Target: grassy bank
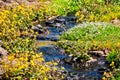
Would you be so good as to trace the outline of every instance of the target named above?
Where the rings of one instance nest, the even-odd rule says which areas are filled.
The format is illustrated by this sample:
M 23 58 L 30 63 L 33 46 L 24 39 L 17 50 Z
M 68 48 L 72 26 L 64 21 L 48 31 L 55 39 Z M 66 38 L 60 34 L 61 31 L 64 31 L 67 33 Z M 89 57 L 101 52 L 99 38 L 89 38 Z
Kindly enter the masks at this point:
M 93 25 L 89 25 L 85 27 L 83 26 L 79 26 L 79 25 L 74 28 L 69 30 L 61 35 L 61 41 L 60 41 L 56 44 L 59 45 L 61 48 L 65 49 L 66 53 L 71 54 L 74 56 L 78 58 L 80 57 L 81 59 L 81 61 L 85 61 L 89 60 L 89 55 L 91 55 L 87 53 L 90 51 L 102 51 L 109 50 L 110 52 L 106 54 L 109 54 L 106 59 L 107 59 L 109 63 L 112 63 L 112 65 L 109 65 L 112 67 L 113 73 L 115 70 L 116 74 L 117 74 L 116 70 L 118 69 L 120 64 L 119 63 L 119 53 L 120 45 L 119 41 L 120 42 L 119 38 L 120 32 L 119 33 L 120 28 L 118 26 L 114 26 L 106 24 L 107 25 L 99 25 L 101 26 Z M 112 77 L 114 76 L 110 76 L 108 77 Z M 119 74 L 119 71 L 118 72 Z
M 76 0 L 78 1 L 72 0 L 66 0 L 60 1 L 62 0 L 55 0 L 57 1 L 52 1 L 50 7 L 48 9 L 49 15 L 67 15 L 76 14 L 74 15 L 78 17 L 77 22 L 92 22 L 90 21 L 98 22 L 102 22 L 100 21 L 106 22 L 106 21 L 108 22 L 114 19 L 120 19 L 120 6 L 119 8 L 120 4 L 119 1 L 115 0 L 114 1 L 112 0 L 108 1 L 110 0 L 106 1 L 108 0 L 93 0 L 95 1 L 91 0 Z

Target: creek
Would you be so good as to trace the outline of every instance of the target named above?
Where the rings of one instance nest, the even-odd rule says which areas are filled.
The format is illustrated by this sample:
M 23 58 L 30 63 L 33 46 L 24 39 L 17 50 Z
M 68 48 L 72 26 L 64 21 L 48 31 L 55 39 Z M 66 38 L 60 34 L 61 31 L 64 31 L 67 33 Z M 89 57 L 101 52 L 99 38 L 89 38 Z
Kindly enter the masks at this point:
M 92 57 L 92 60 L 88 66 L 81 69 L 78 69 L 74 66 L 77 66 L 77 63 L 73 62 L 72 61 L 71 57 L 69 55 L 65 54 L 64 50 L 58 47 L 57 47 L 54 45 L 56 41 L 59 41 L 60 37 L 61 34 L 66 31 L 76 26 L 77 25 L 76 22 L 76 17 L 72 16 L 62 17 L 63 16 L 59 16 L 55 18 L 50 20 L 46 21 L 46 27 L 45 27 L 48 32 L 48 33 L 39 34 L 37 37 L 37 41 L 36 45 L 38 46 L 38 51 L 43 53 L 43 56 L 46 62 L 49 61 L 55 61 L 59 63 L 58 67 L 62 67 L 61 66 L 65 68 L 65 72 L 64 72 L 66 75 L 65 80 L 101 80 L 103 72 L 106 71 L 107 71 L 106 61 L 105 57 Z M 79 64 L 78 67 L 82 65 L 83 64 Z M 40 26 L 36 26 L 36 28 L 38 27 Z M 100 22 L 99 24 L 101 24 Z

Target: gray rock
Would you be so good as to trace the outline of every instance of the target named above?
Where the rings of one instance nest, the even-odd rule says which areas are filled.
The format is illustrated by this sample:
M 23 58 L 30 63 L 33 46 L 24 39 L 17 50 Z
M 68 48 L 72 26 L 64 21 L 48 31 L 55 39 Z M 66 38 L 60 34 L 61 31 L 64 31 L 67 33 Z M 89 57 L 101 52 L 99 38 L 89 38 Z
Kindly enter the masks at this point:
M 45 22 L 46 26 L 53 27 L 54 21 L 55 20 L 49 20 Z
M 98 57 L 106 56 L 105 55 L 103 51 L 89 51 L 88 53 L 91 55 Z
M 3 49 L 5 48 L 0 47 L 0 55 L 3 56 L 7 56 L 8 53 L 7 50 Z
M 97 71 L 98 73 L 103 74 L 106 70 L 107 72 L 107 69 L 103 67 L 104 68 L 99 68 Z
M 5 48 L 0 47 L 0 61 L 3 60 L 6 62 L 7 61 L 7 57 L 8 53 L 7 50 L 3 49 Z
M 65 21 L 65 18 L 61 16 L 58 16 L 55 20 L 55 22 L 62 23 L 66 22 Z
M 38 34 L 45 33 L 48 31 L 44 28 L 39 24 L 40 25 L 33 26 L 32 28 L 34 31 L 40 33 Z
M 116 19 L 114 20 L 113 20 L 110 22 L 114 25 L 116 25 L 120 26 L 120 20 Z
M 38 30 L 39 32 L 39 29 L 43 29 L 43 27 L 39 24 L 40 25 L 33 26 L 32 29 L 34 30 Z

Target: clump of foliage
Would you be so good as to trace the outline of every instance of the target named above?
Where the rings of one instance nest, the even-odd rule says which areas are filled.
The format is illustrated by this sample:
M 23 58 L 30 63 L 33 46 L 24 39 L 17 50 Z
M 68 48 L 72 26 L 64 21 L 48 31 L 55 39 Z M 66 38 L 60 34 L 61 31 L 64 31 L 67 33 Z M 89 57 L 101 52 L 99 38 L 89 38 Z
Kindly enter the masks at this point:
M 103 21 L 107 21 L 107 22 L 112 20 L 115 19 L 119 19 L 120 17 L 120 12 L 119 14 L 120 8 L 119 9 L 120 3 L 117 3 L 120 1 L 116 2 L 118 1 L 106 0 L 97 0 L 91 1 L 93 0 L 87 0 L 85 1 L 83 0 L 81 3 L 77 2 L 81 7 L 80 7 L 79 11 L 77 11 L 75 15 L 78 17 L 78 22 L 85 21 L 90 21 L 88 22 L 95 21 L 93 22 Z
M 23 5 L 12 5 L 15 7 L 8 7 L 8 9 L 5 9 L 0 12 L 0 40 L 2 40 L 4 44 L 3 46 L 10 52 L 17 51 L 18 47 L 21 52 L 23 50 L 20 50 L 23 46 L 29 49 L 31 45 L 32 48 L 31 42 L 32 43 L 35 41 L 30 39 L 29 38 L 25 39 L 21 38 L 22 35 L 31 37 L 35 34 L 34 33 L 30 28 L 29 26 L 30 26 L 32 21 L 38 20 L 42 18 L 44 16 L 42 16 L 44 12 L 44 11 L 42 13 L 42 9 L 43 11 L 44 9 L 43 7 L 32 5 L 28 7 L 29 6 Z M 24 42 L 24 46 L 23 44 Z
M 109 55 L 108 57 L 107 55 L 107 59 L 109 63 L 110 63 L 114 62 L 114 66 L 117 68 L 119 68 L 120 64 L 120 58 L 119 60 L 120 54 L 120 53 L 119 49 L 115 48 L 117 49 L 112 51 L 111 52 Z
M 111 71 L 109 72 L 104 72 L 103 76 L 103 80 L 109 80 L 107 79 L 114 80 L 119 80 L 120 78 L 120 69 L 119 71 L 120 67 L 120 58 L 119 60 L 120 54 L 118 53 L 120 53 L 119 49 L 113 49 L 107 57 L 107 61 L 111 64 L 109 65 L 111 69 Z
M 79 8 L 75 2 L 76 1 L 68 0 L 61 0 L 63 1 L 59 0 L 54 0 L 56 1 L 52 1 L 50 7 L 48 8 L 49 14 L 50 15 L 67 15 L 69 13 L 74 13 L 76 10 L 77 12 Z
M 79 26 L 79 25 L 74 28 L 69 30 L 63 34 L 62 33 L 61 39 L 63 40 L 67 40 L 76 41 L 80 39 L 80 40 L 85 41 L 94 41 L 92 40 L 97 41 L 102 41 L 100 42 L 104 41 L 108 41 L 107 40 L 115 42 L 113 41 L 119 41 L 119 40 L 120 31 L 119 33 L 120 28 L 118 26 L 106 25 L 108 24 L 104 25 L 99 25 L 101 26 L 93 25 L 89 25 L 85 27 Z
M 33 52 L 28 52 L 24 53 L 20 53 L 22 54 L 18 53 L 10 54 L 6 60 L 3 60 L 1 61 L 2 67 L 3 72 L 4 70 L 3 79 L 20 79 L 18 80 L 27 79 L 40 79 L 44 80 L 53 79 L 55 80 L 63 77 L 62 74 L 59 73 L 56 67 L 57 63 L 54 63 L 54 64 L 50 62 L 45 63 L 41 53 L 37 54 L 36 54 Z
M 54 0 L 56 1 L 52 1 L 50 7 L 46 10 L 50 13 L 46 15 L 67 15 L 72 13 L 73 14 L 78 17 L 78 20 L 76 21 L 81 22 L 85 21 L 88 22 L 94 21 L 95 22 L 103 21 L 107 21 L 107 22 L 112 20 L 115 19 L 119 19 L 120 17 L 120 3 L 119 3 L 120 1 L 118 0 L 62 0 L 64 1 L 58 0 Z
M 8 51 L 9 55 L 3 59 L 0 63 L 2 67 L 1 67 L 3 71 L 4 75 L 3 73 L 2 79 L 21 79 L 19 80 L 26 79 L 42 79 L 47 80 L 52 78 L 53 79 L 57 80 L 63 77 L 58 71 L 55 66 L 56 65 L 50 62 L 46 63 L 45 63 L 43 58 L 42 55 L 43 54 L 36 54 L 35 45 L 36 33 L 32 30 L 30 26 L 34 25 L 31 23 L 39 19 L 39 21 L 44 19 L 45 18 L 45 14 L 46 4 L 45 6 L 44 2 L 40 1 L 39 5 L 35 5 L 27 6 L 23 4 L 19 5 L 14 5 L 14 3 L 12 7 L 7 7 L 7 9 L 4 9 L 0 11 L 0 41 L 1 39 L 3 43 L 2 47 Z
M 79 62 L 83 62 L 88 61 L 90 57 L 87 53 L 88 53 L 87 48 L 88 50 L 88 44 L 76 42 L 74 41 L 59 41 L 59 43 L 58 41 L 56 45 L 61 47 L 61 48 L 65 49 L 65 52 L 69 54 L 67 55 L 72 55 L 72 57 L 74 57 L 76 59 L 80 58 L 78 59 L 80 59 Z
M 110 64 L 111 70 L 112 68 L 111 72 L 106 72 L 103 76 L 103 80 L 112 79 L 119 79 L 119 74 L 120 58 L 119 60 L 120 55 L 119 54 L 120 45 L 119 41 L 120 42 L 119 38 L 120 32 L 119 33 L 120 28 L 118 26 L 108 25 L 89 25 L 84 27 L 80 26 L 78 26 L 74 28 L 69 30 L 61 35 L 61 41 L 57 43 L 59 44 L 58 45 L 64 49 L 65 49 L 66 52 L 71 54 L 73 55 L 80 56 L 82 54 L 87 54 L 85 53 L 92 50 L 92 51 L 96 50 L 95 51 L 99 50 L 103 51 L 107 49 L 108 50 L 110 50 L 110 52 L 106 59 L 107 59 L 107 60 Z M 68 41 L 63 41 L 66 40 Z
M 69 30 L 61 35 L 61 40 L 62 41 L 58 42 L 58 46 L 63 47 L 61 48 L 65 49 L 66 52 L 76 56 L 82 56 L 80 55 L 85 54 L 92 50 L 92 51 L 96 50 L 95 51 L 99 50 L 103 51 L 105 50 L 120 49 L 119 44 L 120 46 L 119 41 L 120 41 L 119 39 L 120 31 L 119 33 L 120 28 L 118 26 L 106 25 L 102 26 L 104 25 L 96 26 L 98 25 L 94 26 L 96 25 L 89 25 L 85 27 L 78 26 L 74 28 Z M 63 41 L 66 40 L 68 41 Z

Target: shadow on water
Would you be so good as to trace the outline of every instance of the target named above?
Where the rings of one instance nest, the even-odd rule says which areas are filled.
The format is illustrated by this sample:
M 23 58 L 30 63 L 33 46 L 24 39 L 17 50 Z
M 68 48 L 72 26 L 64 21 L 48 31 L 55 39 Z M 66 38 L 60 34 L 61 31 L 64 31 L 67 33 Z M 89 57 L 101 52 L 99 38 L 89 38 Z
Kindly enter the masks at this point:
M 59 66 L 57 67 L 61 67 L 61 66 L 65 68 L 67 76 L 66 75 L 65 80 L 101 80 L 102 74 L 98 73 L 99 67 L 101 66 L 95 66 L 95 68 L 93 69 L 83 69 L 79 70 L 75 68 L 74 67 L 73 65 L 68 63 L 64 62 L 65 59 L 69 59 L 71 58 L 67 55 L 66 55 L 64 50 L 58 47 L 54 46 L 55 41 L 58 41 L 60 39 L 60 35 L 64 32 L 71 28 L 74 28 L 72 27 L 76 26 L 76 17 L 72 16 L 62 17 L 63 16 L 59 16 L 55 18 L 45 22 L 46 26 L 45 26 L 48 32 L 46 35 L 46 33 L 40 34 L 37 36 L 37 40 L 38 42 L 36 44 L 38 48 L 38 51 L 43 53 L 43 56 L 46 62 L 49 61 L 55 61 L 59 63 Z M 105 70 L 101 68 L 100 72 L 102 70 L 103 70 L 102 72 L 106 71 Z

